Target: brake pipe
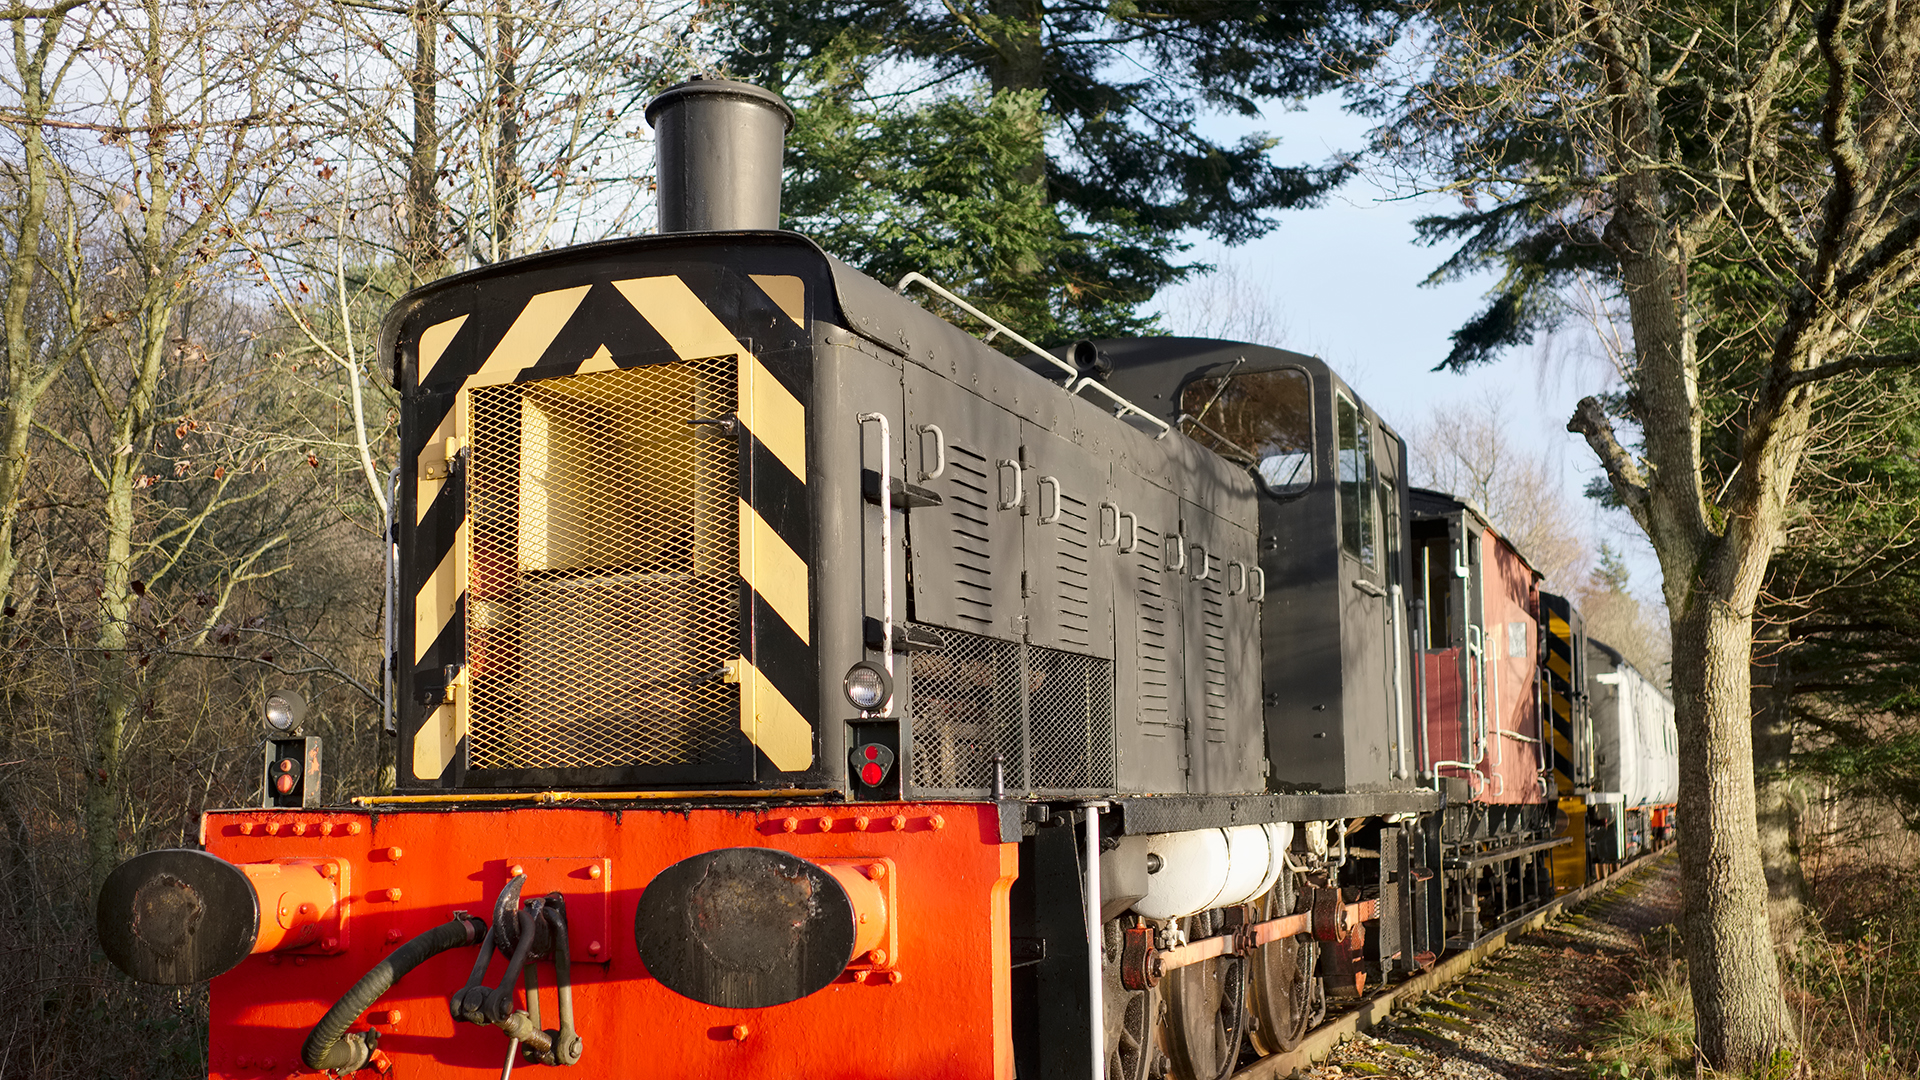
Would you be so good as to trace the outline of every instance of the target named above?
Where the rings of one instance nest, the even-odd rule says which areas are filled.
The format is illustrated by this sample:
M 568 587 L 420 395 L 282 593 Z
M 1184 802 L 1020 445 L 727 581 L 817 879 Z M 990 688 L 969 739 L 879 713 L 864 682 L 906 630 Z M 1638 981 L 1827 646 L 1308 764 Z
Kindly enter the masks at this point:
M 350 1073 L 364 1067 L 374 1052 L 378 1031 L 347 1034 L 347 1028 L 402 977 L 430 957 L 452 949 L 485 942 L 488 928 L 484 920 L 457 911 L 452 919 L 413 938 L 380 961 L 334 1004 L 309 1033 L 302 1047 L 302 1061 L 311 1070 Z

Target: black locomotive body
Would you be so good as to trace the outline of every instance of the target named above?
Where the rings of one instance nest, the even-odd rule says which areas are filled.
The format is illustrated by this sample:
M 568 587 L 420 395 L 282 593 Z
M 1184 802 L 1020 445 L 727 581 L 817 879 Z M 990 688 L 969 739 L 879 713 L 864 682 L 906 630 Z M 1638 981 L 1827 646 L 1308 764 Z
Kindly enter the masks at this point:
M 496 914 L 492 947 L 511 952 L 531 856 L 575 858 L 550 894 L 618 929 L 574 958 L 580 999 L 631 1021 L 586 1032 L 587 1063 L 631 1068 L 641 1053 L 669 1074 L 790 1075 L 1225 1076 L 1247 1055 L 1291 1047 L 1335 999 L 1427 966 L 1472 916 L 1484 870 L 1545 882 L 1545 853 L 1578 837 L 1540 833 L 1541 815 L 1477 812 L 1471 830 L 1450 829 L 1444 807 L 1491 799 L 1427 753 L 1426 645 L 1404 442 L 1320 360 L 1260 345 L 1176 338 L 1095 342 L 1010 356 L 785 231 L 765 207 L 784 105 L 756 88 L 705 81 L 659 98 L 662 234 L 556 251 L 445 279 L 407 297 L 384 334 L 402 400 L 394 638 L 398 792 L 310 830 L 298 813 L 209 815 L 206 845 L 228 862 L 371 859 L 353 881 L 374 883 L 400 855 L 375 837 L 432 835 L 442 886 L 337 884 L 341 902 L 383 900 L 424 927 L 456 906 Z M 360 1068 L 382 1046 L 414 1056 L 409 1075 L 478 1075 L 469 1019 L 521 1031 L 454 998 L 453 1022 L 402 1038 L 348 1034 L 305 1056 L 309 1067 Z M 217 1040 L 272 1042 L 243 1019 L 258 956 L 213 981 Z M 1206 425 L 1234 380 L 1260 381 L 1260 444 L 1242 448 Z M 884 1069 L 831 1054 L 877 1025 L 910 1025 L 915 1056 Z M 930 993 L 946 977 L 979 1029 L 873 997 Z M 151 882 L 134 872 L 102 901 L 103 933 L 123 916 Z M 317 968 L 298 994 L 333 1000 L 356 972 Z M 1552 755 L 1535 749 L 1539 807 L 1581 792 L 1552 784 Z M 255 951 L 368 949 L 296 936 Z M 120 928 L 107 935 L 137 958 L 160 947 Z M 798 881 L 833 904 L 786 905 Z M 550 823 L 559 851 L 524 851 Z M 786 1041 L 762 1051 L 763 1025 Z M 926 878 L 946 858 L 953 880 Z

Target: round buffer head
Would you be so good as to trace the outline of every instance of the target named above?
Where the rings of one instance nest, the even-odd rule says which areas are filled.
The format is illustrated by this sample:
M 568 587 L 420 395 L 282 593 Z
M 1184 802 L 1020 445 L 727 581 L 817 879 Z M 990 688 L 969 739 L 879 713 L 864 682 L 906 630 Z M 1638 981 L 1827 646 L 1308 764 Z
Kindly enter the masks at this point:
M 649 973 L 672 991 L 704 1003 L 733 1009 L 777 1006 L 806 996 L 833 982 L 853 958 L 856 914 L 844 887 L 822 867 L 784 851 L 758 848 L 727 848 L 699 854 L 663 869 L 647 886 L 638 905 L 635 942 Z
M 112 870 L 102 888 L 96 911 L 97 928 L 107 957 L 116 967 L 139 981 L 168 985 L 185 985 L 204 981 L 230 970 L 251 953 L 259 933 L 259 899 L 245 874 L 235 865 L 205 852 L 188 849 L 163 849 L 136 856 Z

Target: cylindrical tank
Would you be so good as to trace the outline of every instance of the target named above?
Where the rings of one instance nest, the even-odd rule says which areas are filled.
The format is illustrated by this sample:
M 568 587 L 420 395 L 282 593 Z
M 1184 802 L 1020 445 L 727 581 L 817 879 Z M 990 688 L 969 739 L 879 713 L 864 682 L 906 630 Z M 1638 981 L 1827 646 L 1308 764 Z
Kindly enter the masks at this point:
M 794 121 L 792 111 L 778 95 L 757 86 L 728 80 L 696 78 L 663 91 L 646 106 L 645 115 L 656 131 L 658 230 L 664 233 L 778 228 L 784 137 Z

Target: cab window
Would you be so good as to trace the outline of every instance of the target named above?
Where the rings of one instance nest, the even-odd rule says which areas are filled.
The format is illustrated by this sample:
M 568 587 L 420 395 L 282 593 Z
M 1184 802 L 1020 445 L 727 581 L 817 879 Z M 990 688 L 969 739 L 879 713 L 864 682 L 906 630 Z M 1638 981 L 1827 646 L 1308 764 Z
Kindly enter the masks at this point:
M 1194 439 L 1220 455 L 1247 466 L 1268 494 L 1284 497 L 1305 492 L 1313 480 L 1312 382 L 1304 369 L 1289 367 L 1265 372 L 1196 381 L 1183 392 L 1182 409 L 1188 419 L 1182 428 Z
M 1344 394 L 1336 394 L 1336 421 L 1338 440 L 1337 462 L 1342 551 L 1372 569 L 1377 561 L 1375 482 L 1372 442 L 1368 423 L 1352 400 Z

